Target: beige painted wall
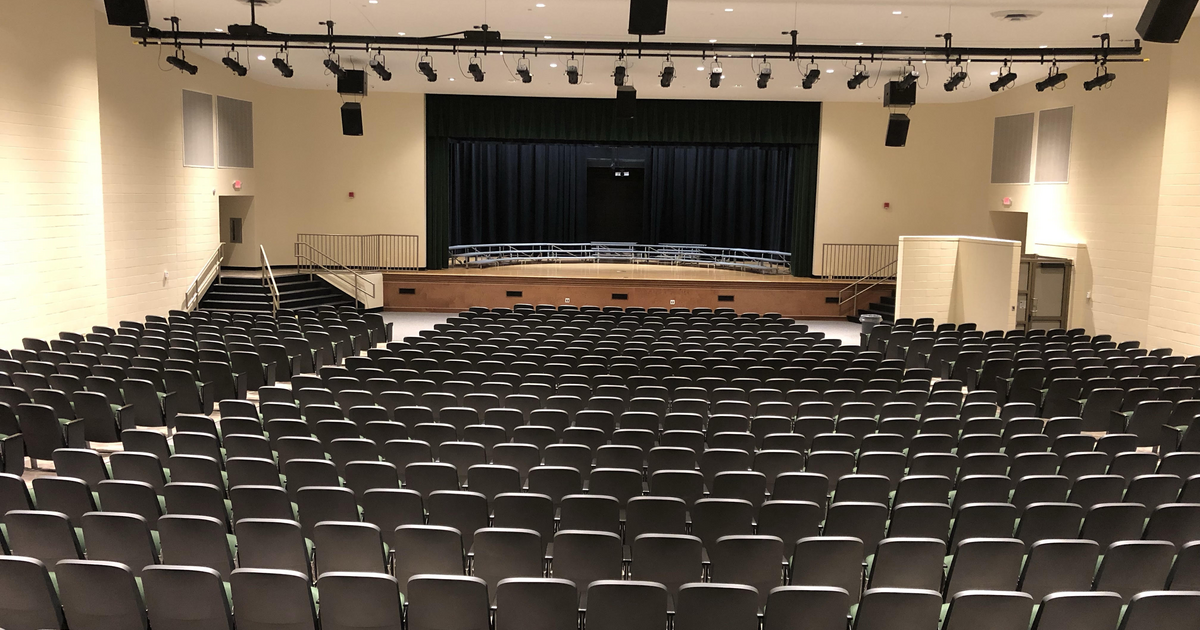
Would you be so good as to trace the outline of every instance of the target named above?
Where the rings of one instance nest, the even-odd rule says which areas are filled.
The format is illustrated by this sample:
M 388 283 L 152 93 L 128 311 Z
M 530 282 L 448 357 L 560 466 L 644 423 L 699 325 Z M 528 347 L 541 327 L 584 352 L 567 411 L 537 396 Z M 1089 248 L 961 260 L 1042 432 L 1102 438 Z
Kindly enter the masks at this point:
M 1020 242 L 1000 239 L 962 238 L 959 243 L 953 293 L 950 310 L 951 321 L 955 323 L 976 323 L 981 330 L 1010 330 L 1015 328 L 1020 259 L 1021 253 Z
M 101 192 L 101 152 L 93 8 L 89 0 L 60 0 L 56 2 L 21 1 L 5 3 L 0 32 L 0 126 L 0 348 L 19 347 L 21 337 L 54 337 L 61 330 L 81 330 L 106 321 L 104 226 Z
M 899 237 L 899 246 L 896 293 L 896 317 L 919 319 L 929 317 L 940 323 L 950 321 L 959 243 L 958 237 L 925 236 Z
M 981 196 L 990 164 L 991 121 L 979 116 L 980 103 L 945 105 L 917 105 L 909 113 L 912 120 L 906 148 L 891 148 L 883 146 L 889 111 L 877 103 L 825 103 L 823 107 L 818 181 L 814 273 L 819 275 L 822 269 L 821 252 L 823 243 L 862 243 L 895 244 L 900 234 L 996 236 L 997 232 Z
M 1195 67 L 1200 60 L 1200 23 L 1194 20 L 1182 41 L 1173 51 L 1162 163 L 1162 169 L 1148 319 L 1148 344 L 1157 347 L 1172 347 L 1176 353 L 1192 355 L 1200 353 L 1200 80 Z

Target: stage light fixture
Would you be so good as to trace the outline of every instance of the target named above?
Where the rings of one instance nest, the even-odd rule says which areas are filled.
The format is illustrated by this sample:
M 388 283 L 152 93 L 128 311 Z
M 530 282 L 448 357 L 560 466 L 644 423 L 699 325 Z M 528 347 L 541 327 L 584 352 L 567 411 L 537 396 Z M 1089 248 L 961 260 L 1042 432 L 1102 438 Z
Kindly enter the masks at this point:
M 380 77 L 380 79 L 386 82 L 392 80 L 393 74 L 386 66 L 386 59 L 380 55 L 376 55 L 369 63 L 370 68 Z
M 329 57 L 323 61 L 323 64 L 328 71 L 339 77 L 344 77 L 346 73 L 341 67 L 337 60 L 336 62 L 333 57 Z
M 244 65 L 240 64 L 240 56 L 234 48 L 222 59 L 222 63 L 239 77 L 246 77 L 248 70 Z
M 905 73 L 899 81 L 899 88 L 905 90 L 911 88 L 917 81 L 919 77 L 919 73 L 917 72 L 910 66 L 905 69 Z
M 1115 79 L 1116 75 L 1108 72 L 1106 64 L 1102 63 L 1097 70 L 1097 74 L 1094 78 L 1089 80 L 1084 83 L 1084 87 L 1086 91 L 1091 91 L 1104 88 L 1111 84 Z
M 719 88 L 723 77 L 723 69 L 715 59 L 710 68 L 710 79 L 709 83 L 711 88 Z
M 811 89 L 820 79 L 822 74 L 821 69 L 814 64 L 808 67 L 802 80 L 801 87 L 806 90 Z
M 480 83 L 484 81 L 485 73 L 482 68 L 480 59 L 476 57 L 472 57 L 468 66 L 468 72 L 473 78 L 475 82 Z
M 272 60 L 272 64 L 280 73 L 285 78 L 292 78 L 294 75 L 294 69 L 289 65 L 288 60 L 277 56 Z
M 1007 62 L 999 71 L 997 79 L 989 85 L 990 91 L 997 92 L 1006 88 L 1017 80 L 1017 74 L 1013 72 L 1010 65 Z
M 528 60 L 524 57 L 521 57 L 517 63 L 516 74 L 520 77 L 522 82 L 528 84 L 532 82 L 532 75 L 529 66 Z
M 627 69 L 623 59 L 618 59 L 614 66 L 613 77 L 615 87 L 622 87 L 625 83 L 627 73 Z
M 660 78 L 660 85 L 664 88 L 669 88 L 675 76 L 675 68 L 672 61 L 668 57 L 663 66 L 659 76 Z
M 417 65 L 418 71 L 425 76 L 428 82 L 436 82 L 438 78 L 437 73 L 433 67 L 433 58 L 427 54 L 420 57 L 419 56 Z
M 577 64 L 573 56 L 567 63 L 565 72 L 567 76 L 569 84 L 575 85 L 579 84 L 581 75 Z
M 1051 67 L 1047 78 L 1034 84 L 1037 91 L 1042 92 L 1048 89 L 1055 89 L 1066 81 L 1068 77 L 1067 74 L 1059 71 L 1056 62 Z
M 757 82 L 757 87 L 760 89 L 764 89 L 767 87 L 772 75 L 772 69 L 769 62 L 765 61 L 759 66 Z
M 861 61 L 855 66 L 853 75 L 847 82 L 847 87 L 852 90 L 857 89 L 870 78 L 870 76 L 865 65 Z
M 185 54 L 181 48 L 177 48 L 175 55 L 168 56 L 166 60 L 169 64 L 179 70 L 187 73 L 194 76 L 198 71 L 198 67 L 186 61 Z
M 961 65 L 956 64 L 950 68 L 950 76 L 944 85 L 945 91 L 952 92 L 969 79 L 968 74 Z

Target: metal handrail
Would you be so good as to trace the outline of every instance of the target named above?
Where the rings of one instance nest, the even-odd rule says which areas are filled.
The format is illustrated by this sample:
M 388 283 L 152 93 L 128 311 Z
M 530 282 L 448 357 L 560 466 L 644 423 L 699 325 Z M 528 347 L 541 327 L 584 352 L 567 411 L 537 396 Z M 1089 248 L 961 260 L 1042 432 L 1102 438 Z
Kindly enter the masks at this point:
M 821 265 L 823 278 L 827 280 L 844 279 L 848 280 L 863 277 L 870 277 L 874 270 L 885 269 L 889 264 L 898 259 L 898 244 L 838 243 L 825 243 L 822 247 Z
M 453 246 L 449 248 L 452 266 L 482 267 L 551 262 L 614 262 L 643 264 L 691 265 L 714 268 L 724 268 L 768 274 L 785 274 L 790 272 L 791 253 L 777 251 L 716 247 L 693 244 L 657 244 L 653 245 L 625 242 L 591 242 L 587 243 L 503 243 Z
M 324 253 L 331 260 L 337 261 L 340 265 L 362 272 L 370 272 L 400 270 L 418 270 L 420 266 L 419 248 L 420 238 L 415 235 L 391 234 L 379 234 L 357 235 L 299 233 L 296 237 L 296 242 L 308 245 Z
M 839 307 L 843 306 L 847 303 L 854 301 L 853 310 L 857 311 L 857 298 L 865 293 L 886 282 L 894 281 L 896 277 L 896 268 L 899 261 L 893 261 L 879 268 L 841 289 L 838 294 L 839 302 Z M 871 285 L 859 290 L 849 297 L 842 297 L 845 293 L 865 282 L 869 280 L 876 280 Z
M 330 274 L 339 275 L 351 274 L 354 278 L 354 296 L 357 304 L 365 304 L 361 298 L 364 295 L 374 298 L 376 294 L 376 285 L 357 272 L 336 260 L 307 243 L 297 242 L 295 246 L 295 254 L 297 261 L 297 271 L 303 274 L 306 268 L 310 277 L 315 273 L 314 269 L 318 268 Z M 336 268 L 332 269 L 313 258 L 310 253 L 318 254 Z M 369 292 L 359 284 L 364 282 Z M 301 264 L 303 260 L 306 264 Z
M 265 251 L 264 247 L 260 244 L 260 258 L 262 278 L 263 285 L 269 288 L 272 301 L 273 313 L 277 313 L 280 309 L 280 295 L 276 281 Z
M 196 308 L 207 289 L 219 278 L 220 268 L 224 258 L 224 244 L 220 243 L 186 290 L 181 310 L 191 312 Z

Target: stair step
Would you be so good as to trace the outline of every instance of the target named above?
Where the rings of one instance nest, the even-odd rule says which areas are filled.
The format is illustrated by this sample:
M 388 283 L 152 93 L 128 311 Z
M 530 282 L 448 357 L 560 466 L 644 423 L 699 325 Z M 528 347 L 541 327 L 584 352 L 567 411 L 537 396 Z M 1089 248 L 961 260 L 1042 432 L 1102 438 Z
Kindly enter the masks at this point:
M 895 310 L 895 306 L 886 304 L 876 303 L 870 303 L 867 309 L 874 312 L 887 313 L 894 316 Z

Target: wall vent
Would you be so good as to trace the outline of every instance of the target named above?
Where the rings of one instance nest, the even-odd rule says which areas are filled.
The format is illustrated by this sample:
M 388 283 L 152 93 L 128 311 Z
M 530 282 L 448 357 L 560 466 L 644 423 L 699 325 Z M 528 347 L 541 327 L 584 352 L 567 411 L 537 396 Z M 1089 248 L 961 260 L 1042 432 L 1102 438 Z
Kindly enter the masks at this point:
M 415 288 L 399 288 L 397 292 L 401 295 L 415 295 L 416 293 Z
M 717 295 L 717 302 L 734 302 L 734 296 L 732 295 Z
M 506 296 L 512 298 L 518 298 L 523 297 L 523 291 L 510 291 L 512 290 L 506 292 Z
M 614 293 L 610 295 L 612 300 L 628 300 L 628 294 L 622 293 Z

